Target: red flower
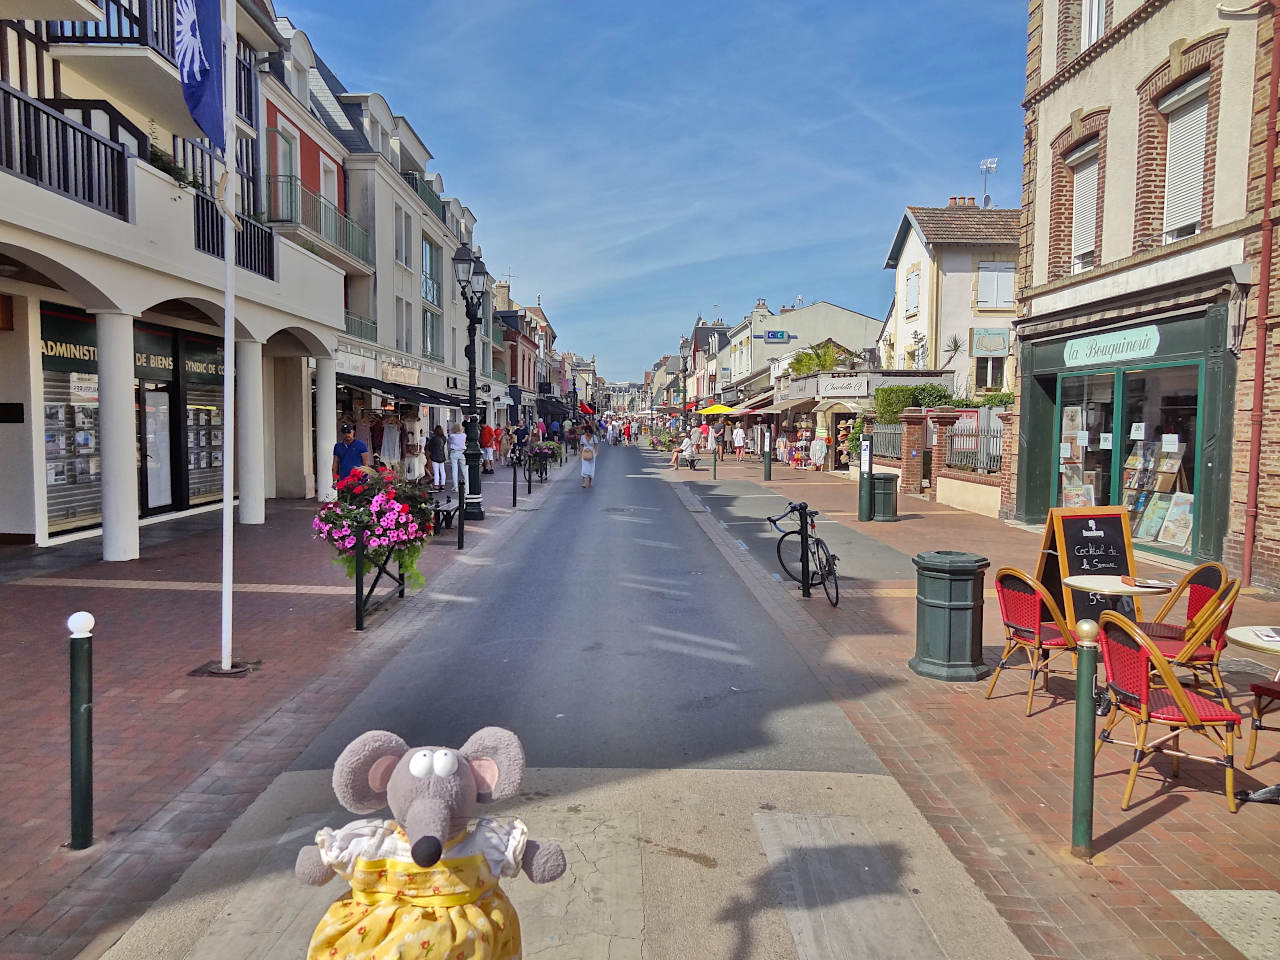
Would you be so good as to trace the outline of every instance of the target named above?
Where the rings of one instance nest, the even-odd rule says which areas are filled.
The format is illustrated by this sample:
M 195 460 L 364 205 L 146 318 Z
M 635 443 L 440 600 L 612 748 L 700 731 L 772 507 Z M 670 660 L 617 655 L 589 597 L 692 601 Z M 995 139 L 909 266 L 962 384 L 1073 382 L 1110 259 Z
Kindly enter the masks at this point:
M 410 512 L 410 506 L 407 504 L 401 504 L 400 511 L 402 514 L 406 514 Z
M 349 472 L 349 476 L 354 477 L 362 473 L 362 467 L 353 467 L 351 471 Z
M 362 484 L 355 486 L 353 491 L 356 495 L 364 492 L 365 488 Z

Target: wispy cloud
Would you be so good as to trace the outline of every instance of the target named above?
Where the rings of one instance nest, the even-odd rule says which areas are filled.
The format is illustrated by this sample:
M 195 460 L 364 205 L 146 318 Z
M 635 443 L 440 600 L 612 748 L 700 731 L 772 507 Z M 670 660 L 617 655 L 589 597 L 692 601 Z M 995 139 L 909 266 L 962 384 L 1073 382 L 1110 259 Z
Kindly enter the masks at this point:
M 1017 205 L 1026 8 L 1004 3 L 927 3 L 910 21 L 886 5 L 808 0 L 740 0 L 720 5 L 668 0 L 622 5 L 574 0 L 476 0 L 468 4 L 362 0 L 357 18 L 338 0 L 281 4 L 350 88 L 379 89 L 427 141 L 449 190 L 475 211 L 487 261 L 517 274 L 514 296 L 530 302 L 539 292 L 566 349 L 595 354 L 606 377 L 630 379 L 676 343 L 698 312 L 739 318 L 763 295 L 775 308 L 799 293 L 883 316 L 890 284 L 882 263 L 903 206 L 981 190 L 977 160 L 1001 155 L 1002 169 L 990 186 L 998 204 Z

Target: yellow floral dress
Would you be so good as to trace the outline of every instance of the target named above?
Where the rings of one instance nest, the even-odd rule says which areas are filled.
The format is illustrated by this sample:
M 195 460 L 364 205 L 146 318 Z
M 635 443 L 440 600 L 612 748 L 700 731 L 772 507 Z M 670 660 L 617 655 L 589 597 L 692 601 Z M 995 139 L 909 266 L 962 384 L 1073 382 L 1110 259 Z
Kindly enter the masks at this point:
M 357 820 L 335 831 L 326 827 L 315 835 L 323 861 L 351 885 L 351 895 L 332 904 L 313 934 L 307 960 L 520 960 L 522 953 L 518 916 L 498 884 L 499 877 L 515 877 L 520 871 L 528 830 L 520 819 L 504 825 L 485 818 L 446 843 L 441 861 L 423 869 L 413 862 L 408 837 L 394 820 Z

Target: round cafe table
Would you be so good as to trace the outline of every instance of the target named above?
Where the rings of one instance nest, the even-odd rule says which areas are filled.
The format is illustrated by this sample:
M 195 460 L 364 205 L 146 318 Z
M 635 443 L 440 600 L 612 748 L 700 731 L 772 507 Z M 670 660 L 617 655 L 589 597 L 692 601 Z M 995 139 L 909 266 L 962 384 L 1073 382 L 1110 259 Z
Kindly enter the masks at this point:
M 1063 585 L 1073 590 L 1094 594 L 1108 598 L 1155 596 L 1166 594 L 1173 590 L 1177 584 L 1171 583 L 1166 586 L 1141 586 L 1124 584 L 1121 576 L 1083 574 L 1065 577 L 1062 581 Z M 1095 686 L 1095 703 L 1096 711 L 1099 716 L 1105 715 L 1109 709 L 1104 687 Z
M 1280 655 L 1280 642 L 1265 639 L 1258 635 L 1258 630 L 1272 630 L 1280 634 L 1280 627 L 1237 626 L 1227 630 L 1226 635 L 1227 641 L 1231 644 L 1251 651 L 1276 655 Z M 1280 670 L 1277 670 L 1274 680 L 1280 680 Z

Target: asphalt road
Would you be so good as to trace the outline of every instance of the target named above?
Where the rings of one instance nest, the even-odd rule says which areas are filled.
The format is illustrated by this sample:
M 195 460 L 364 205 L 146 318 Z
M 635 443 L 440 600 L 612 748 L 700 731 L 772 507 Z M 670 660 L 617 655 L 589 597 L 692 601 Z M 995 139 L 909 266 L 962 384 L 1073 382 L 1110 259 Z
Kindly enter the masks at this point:
M 881 765 L 776 626 L 675 497 L 660 458 L 634 447 L 602 450 L 594 489 L 582 490 L 575 475 L 559 480 L 542 506 L 496 560 L 474 568 L 463 595 L 422 627 L 421 637 L 393 660 L 374 682 L 295 763 L 293 770 L 328 768 L 343 746 L 366 728 L 392 729 L 413 744 L 460 745 L 473 730 L 490 723 L 514 729 L 524 742 L 530 767 L 657 768 L 688 767 L 882 773 Z

